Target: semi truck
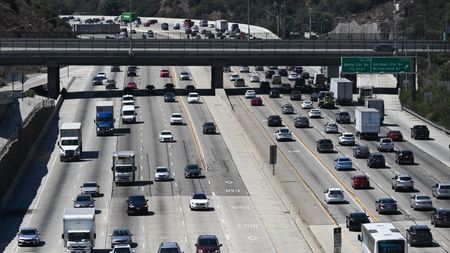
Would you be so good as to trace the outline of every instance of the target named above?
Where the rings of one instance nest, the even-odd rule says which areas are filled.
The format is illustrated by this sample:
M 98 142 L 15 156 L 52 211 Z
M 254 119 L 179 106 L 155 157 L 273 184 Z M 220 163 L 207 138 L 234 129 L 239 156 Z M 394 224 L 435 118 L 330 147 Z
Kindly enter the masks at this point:
M 114 181 L 116 185 L 120 185 L 122 183 L 131 183 L 135 181 L 135 173 L 136 169 L 135 158 L 135 153 L 132 151 L 115 151 L 112 155 L 112 168 Z
M 114 108 L 113 101 L 99 101 L 96 105 L 96 119 L 95 117 L 94 122 L 96 125 L 96 132 L 97 136 L 102 135 L 113 135 L 114 133 L 114 121 L 115 123 L 114 114 Z
M 353 91 L 353 85 L 351 81 L 345 78 L 331 78 L 330 81 L 330 91 L 333 92 L 336 103 L 336 104 L 343 105 L 351 105 L 352 101 Z
M 228 21 L 226 20 L 216 20 L 215 25 L 215 27 L 216 31 L 225 32 L 227 29 L 228 31 Z
M 62 238 L 64 241 L 64 246 L 67 250 L 67 252 L 80 252 L 91 253 L 95 245 L 95 240 L 96 236 L 95 229 L 95 208 L 65 208 L 63 215 L 63 231 Z
M 373 98 L 373 87 L 371 86 L 361 86 L 358 91 L 358 102 L 361 103 L 365 103 L 365 100 L 371 98 Z
M 58 141 L 58 145 L 60 149 L 60 161 L 75 160 L 80 160 L 82 151 L 82 127 L 80 122 L 73 122 L 71 123 L 63 123 L 60 129 L 60 140 Z
M 367 99 L 365 100 L 365 104 L 367 108 L 373 108 L 379 111 L 380 117 L 380 125 L 382 125 L 384 120 L 384 111 L 385 113 L 384 106 L 384 101 L 383 99 L 379 99 L 371 98 L 372 99 Z
M 379 111 L 373 108 L 368 108 L 359 106 L 355 108 L 355 126 L 356 136 L 362 139 L 377 139 L 380 131 L 380 115 Z

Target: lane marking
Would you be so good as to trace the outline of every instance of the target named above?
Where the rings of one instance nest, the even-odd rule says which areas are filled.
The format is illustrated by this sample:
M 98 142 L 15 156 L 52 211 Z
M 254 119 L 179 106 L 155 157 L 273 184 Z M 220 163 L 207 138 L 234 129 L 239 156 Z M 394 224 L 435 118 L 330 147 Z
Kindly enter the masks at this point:
M 216 196 L 214 191 L 213 193 L 212 191 L 212 195 L 215 196 Z

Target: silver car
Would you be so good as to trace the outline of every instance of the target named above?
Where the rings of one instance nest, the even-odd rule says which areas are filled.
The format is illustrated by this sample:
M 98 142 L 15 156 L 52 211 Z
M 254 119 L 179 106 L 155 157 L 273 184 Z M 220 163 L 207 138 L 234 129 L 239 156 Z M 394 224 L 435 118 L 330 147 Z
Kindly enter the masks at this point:
M 33 227 L 21 227 L 18 232 L 17 235 L 18 242 L 18 246 L 30 245 L 34 245 L 36 246 L 40 245 L 41 241 L 40 242 L 39 234 L 40 234 L 37 228 Z
M 438 199 L 439 198 L 449 198 L 450 196 L 450 182 L 439 182 L 434 185 L 432 189 L 432 195 Z
M 74 201 L 73 207 L 76 208 L 83 208 L 94 207 L 94 201 L 95 201 L 90 194 L 78 194 L 74 200 L 73 203 Z
M 404 190 L 408 190 L 413 191 L 414 189 L 414 182 L 411 176 L 404 174 L 398 174 L 400 175 L 395 175 L 392 179 L 392 190 L 393 188 L 396 192 L 397 191 L 401 189 Z
M 156 169 L 154 175 L 154 180 L 157 181 L 163 181 L 170 180 L 170 172 L 168 168 L 167 167 L 159 166 L 161 167 L 156 167 Z
M 292 104 L 284 104 L 282 107 L 282 113 L 285 114 L 293 114 L 294 112 L 294 106 L 293 108 Z
M 128 229 L 124 228 L 115 228 L 112 234 L 110 234 L 111 238 L 111 248 L 114 248 L 115 245 L 124 244 L 132 245 L 132 237 L 133 235 Z
M 433 209 L 433 206 L 431 197 L 427 195 L 423 194 L 412 194 L 410 198 L 410 207 L 414 209 L 414 210 L 423 209 L 429 210 Z
M 325 133 L 338 133 L 338 127 L 337 123 L 333 122 L 328 122 L 325 126 Z
M 80 186 L 82 195 L 83 194 L 89 194 L 93 196 L 98 196 L 99 194 L 99 190 L 100 186 L 94 181 L 88 181 L 86 182 L 85 182 Z

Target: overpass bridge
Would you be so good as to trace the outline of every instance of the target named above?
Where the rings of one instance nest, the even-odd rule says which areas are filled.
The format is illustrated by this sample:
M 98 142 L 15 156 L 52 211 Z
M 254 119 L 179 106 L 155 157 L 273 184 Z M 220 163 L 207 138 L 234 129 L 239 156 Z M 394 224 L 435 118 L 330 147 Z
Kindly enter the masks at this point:
M 0 65 L 45 65 L 48 69 L 48 77 L 49 97 L 56 98 L 59 94 L 59 66 L 64 65 L 137 65 L 148 66 L 157 65 L 180 66 L 192 65 L 203 66 L 211 66 L 211 89 L 223 88 L 223 66 L 228 65 L 299 65 L 322 66 L 340 66 L 342 56 L 393 56 L 395 52 L 386 52 L 374 51 L 375 46 L 381 44 L 389 44 L 397 48 L 396 55 L 415 57 L 421 55 L 437 52 L 445 52 L 450 44 L 445 42 L 432 40 L 404 40 L 400 42 L 373 40 L 234 40 L 203 40 L 183 39 L 177 40 L 121 39 L 117 40 L 105 39 L 44 39 L 16 38 L 14 39 L 0 39 Z

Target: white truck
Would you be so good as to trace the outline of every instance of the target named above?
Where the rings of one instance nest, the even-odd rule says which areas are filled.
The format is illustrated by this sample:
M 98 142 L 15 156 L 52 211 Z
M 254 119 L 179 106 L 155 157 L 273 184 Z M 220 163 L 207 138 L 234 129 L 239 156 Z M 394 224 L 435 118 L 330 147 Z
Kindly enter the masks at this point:
M 75 160 L 79 160 L 81 156 L 82 150 L 82 126 L 80 122 L 73 122 L 71 123 L 63 123 L 60 129 L 60 140 L 58 141 L 58 145 L 60 149 L 60 161 Z
M 380 114 L 377 109 L 372 108 L 368 108 L 359 106 L 355 108 L 355 126 L 356 136 L 362 139 L 377 139 L 380 131 Z
M 228 31 L 228 21 L 226 20 L 216 20 L 215 23 L 215 27 L 216 31 L 225 32 L 227 29 Z
M 385 113 L 384 104 L 384 100 L 382 99 L 371 98 L 365 100 L 365 106 L 368 108 L 373 108 L 379 111 L 380 117 L 380 125 L 382 125 L 384 120 L 384 111 Z
M 95 208 L 65 208 L 63 216 L 63 231 L 62 238 L 64 241 L 64 246 L 67 250 L 67 252 L 74 253 L 91 253 L 95 245 L 95 240 L 96 236 L 95 229 Z
M 136 169 L 135 158 L 135 153 L 132 151 L 114 151 L 112 157 L 112 166 L 111 170 L 113 171 L 113 176 L 115 184 L 118 185 L 122 183 L 131 183 L 135 181 L 135 173 Z
M 330 81 L 330 91 L 333 92 L 336 103 L 336 104 L 343 105 L 351 105 L 352 101 L 353 91 L 353 85 L 351 81 L 345 78 L 331 78 Z

